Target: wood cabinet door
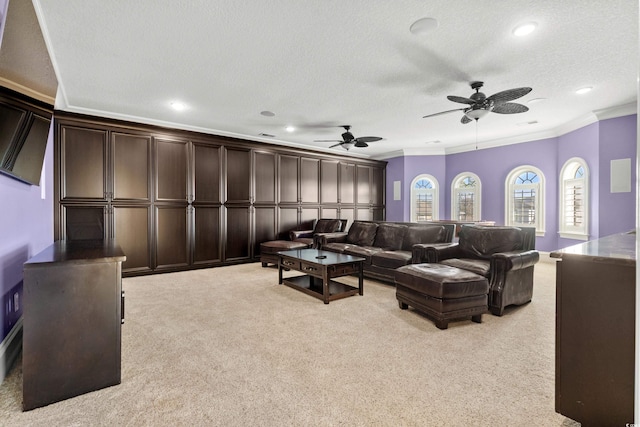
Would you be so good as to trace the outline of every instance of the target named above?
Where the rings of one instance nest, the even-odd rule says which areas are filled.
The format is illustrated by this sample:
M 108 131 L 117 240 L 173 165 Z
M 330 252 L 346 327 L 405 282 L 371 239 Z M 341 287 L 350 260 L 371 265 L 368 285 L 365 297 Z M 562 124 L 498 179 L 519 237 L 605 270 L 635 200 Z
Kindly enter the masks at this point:
M 107 196 L 106 180 L 107 148 L 107 132 L 103 130 L 87 129 L 70 126 L 61 126 L 61 156 L 60 160 L 61 164 L 60 199 L 65 201 L 82 199 L 89 200 L 106 200 Z
M 203 264 L 219 262 L 221 258 L 220 254 L 221 250 L 220 245 L 221 240 L 220 225 L 220 214 L 221 208 L 217 206 L 210 207 L 206 206 L 197 206 L 193 211 L 194 230 L 193 259 L 193 264 Z
M 151 138 L 148 136 L 119 133 L 112 133 L 111 137 L 112 167 L 113 172 L 112 189 L 114 201 L 130 200 L 151 201 L 151 179 L 150 175 L 151 165 Z
M 3 129 L 0 133 L 0 167 L 4 167 L 10 161 L 12 154 L 10 147 L 12 143 L 17 137 L 24 124 L 27 119 L 27 111 L 21 107 L 0 101 L 0 129 Z
M 226 176 L 225 180 L 226 190 L 226 198 L 225 202 L 238 203 L 251 203 L 251 153 L 249 149 L 225 148 L 226 162 Z
M 255 197 L 254 202 L 260 204 L 260 203 L 271 204 L 276 203 L 276 154 L 271 152 L 254 151 L 254 156 L 254 193 Z
M 331 160 L 320 160 L 320 200 L 322 204 L 338 204 L 338 185 L 339 181 L 338 178 L 339 162 Z
M 250 255 L 250 246 L 251 232 L 250 213 L 251 207 L 226 207 L 226 230 L 225 253 L 225 260 L 239 260 L 248 259 Z
M 279 180 L 280 190 L 279 194 L 280 196 L 279 203 L 299 203 L 299 173 L 298 168 L 299 160 L 299 156 L 281 155 L 279 157 Z
M 123 272 L 133 272 L 148 271 L 152 268 L 151 263 L 150 246 L 151 236 L 150 230 L 151 218 L 151 207 L 147 206 L 117 206 L 113 208 L 113 235 L 126 256 L 126 260 L 122 265 Z
M 188 191 L 188 143 L 185 141 L 156 138 L 155 143 L 156 185 L 156 200 L 172 202 L 180 201 L 186 202 Z
M 355 179 L 355 164 L 344 163 L 340 162 L 340 173 L 339 177 L 340 181 L 339 189 L 340 187 L 339 203 L 347 204 L 351 204 L 355 203 L 354 193 Z
M 254 229 L 253 256 L 256 257 L 260 255 L 260 243 L 277 239 L 276 226 L 276 208 L 265 206 L 263 207 L 255 207 L 254 212 Z
M 371 196 L 372 202 L 374 206 L 384 206 L 385 204 L 386 185 L 385 174 L 385 169 L 376 167 L 371 168 L 372 173 L 371 178 Z
M 356 168 L 356 204 L 366 204 L 368 205 L 372 203 L 371 190 L 371 167 L 367 166 L 357 165 Z
M 220 186 L 221 182 L 221 148 L 218 146 L 193 142 L 193 158 L 192 162 L 194 171 L 193 175 L 194 196 L 191 200 L 196 203 L 221 203 L 220 193 L 221 194 Z
M 188 231 L 188 215 L 191 208 L 175 206 L 155 206 L 155 231 L 156 253 L 156 268 L 160 269 L 164 268 L 179 267 L 187 266 L 189 264 Z
M 299 186 L 300 190 L 300 199 L 302 203 L 311 203 L 315 204 L 319 203 L 319 180 L 320 176 L 319 165 L 319 160 L 310 158 L 300 157 L 300 182 Z
M 289 231 L 298 229 L 299 219 L 299 210 L 297 206 L 280 206 L 278 209 L 278 239 L 289 240 Z

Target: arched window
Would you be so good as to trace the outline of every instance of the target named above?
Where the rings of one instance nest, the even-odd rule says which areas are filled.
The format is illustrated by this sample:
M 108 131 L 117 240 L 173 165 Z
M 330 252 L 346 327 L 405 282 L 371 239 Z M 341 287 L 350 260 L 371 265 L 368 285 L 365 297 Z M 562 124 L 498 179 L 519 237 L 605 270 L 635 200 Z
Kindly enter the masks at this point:
M 588 219 L 588 167 L 585 161 L 580 158 L 572 158 L 565 163 L 560 174 L 560 185 L 559 192 L 560 196 L 559 205 L 560 206 L 559 233 L 561 237 L 582 240 L 588 240 L 588 232 L 589 228 Z
M 545 231 L 544 204 L 544 195 L 545 181 L 544 176 L 538 168 L 531 166 L 521 166 L 511 171 L 507 177 L 505 184 L 505 225 L 533 227 L 536 227 L 536 235 L 543 236 Z
M 456 176 L 452 182 L 451 209 L 451 219 L 459 221 L 479 221 L 481 218 L 481 185 L 480 180 L 477 175 L 469 172 L 465 172 Z
M 438 181 L 432 176 L 427 174 L 423 174 L 415 177 L 411 184 L 411 221 L 415 222 L 424 221 L 431 221 L 439 219 L 438 210 Z

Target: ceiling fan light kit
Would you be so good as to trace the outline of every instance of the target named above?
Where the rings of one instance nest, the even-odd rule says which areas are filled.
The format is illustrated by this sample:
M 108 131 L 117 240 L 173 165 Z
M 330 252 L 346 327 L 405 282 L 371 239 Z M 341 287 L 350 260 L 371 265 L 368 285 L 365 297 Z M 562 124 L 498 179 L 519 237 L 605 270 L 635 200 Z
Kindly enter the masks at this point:
M 351 125 L 343 125 L 345 132 L 341 134 L 342 140 L 316 140 L 313 142 L 338 142 L 328 148 L 333 148 L 339 146 L 343 148 L 348 151 L 352 147 L 364 148 L 368 147 L 368 143 L 379 141 L 384 138 L 371 136 L 360 137 L 356 138 L 350 131 Z

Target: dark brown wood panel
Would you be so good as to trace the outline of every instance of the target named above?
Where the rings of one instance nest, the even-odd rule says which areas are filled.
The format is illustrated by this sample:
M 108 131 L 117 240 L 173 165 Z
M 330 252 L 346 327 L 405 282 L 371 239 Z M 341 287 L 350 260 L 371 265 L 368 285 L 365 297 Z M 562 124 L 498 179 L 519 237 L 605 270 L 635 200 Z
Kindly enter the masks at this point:
M 254 157 L 255 203 L 276 203 L 276 157 L 275 153 L 269 152 L 265 152 L 255 151 Z
M 188 147 L 187 142 L 156 138 L 156 177 L 157 181 L 156 194 L 156 200 L 161 201 L 187 201 L 188 159 Z
M 107 131 L 62 126 L 61 159 L 61 169 L 62 173 L 61 186 L 61 199 L 65 200 L 72 199 L 106 199 L 106 186 L 105 175 L 107 155 Z
M 64 235 L 66 240 L 98 240 L 103 239 L 107 236 L 105 215 L 106 211 L 106 206 L 63 206 L 64 211 L 63 216 L 65 220 L 65 230 Z
M 319 218 L 339 218 L 338 213 L 338 208 L 327 207 L 323 207 L 322 206 L 321 211 Z
M 113 236 L 121 247 L 127 258 L 123 265 L 123 272 L 146 271 L 151 270 L 150 243 L 151 208 L 147 206 L 117 206 L 113 208 L 113 215 L 114 231 Z
M 193 143 L 193 153 L 195 197 L 195 202 L 220 203 L 220 191 L 221 157 L 220 152 L 221 148 L 217 146 L 197 143 Z
M 251 177 L 251 154 L 250 150 L 246 149 L 226 148 L 226 185 L 227 189 L 226 202 L 250 202 L 251 192 L 250 193 Z
M 299 211 L 298 207 L 284 207 L 280 206 L 278 210 L 278 238 L 288 240 L 289 231 L 296 229 L 298 229 L 299 219 Z
M 312 229 L 313 227 L 314 221 L 320 218 L 320 207 L 319 206 L 315 207 L 305 207 L 301 208 L 300 213 L 300 224 L 302 228 L 307 229 Z
M 283 203 L 295 203 L 299 202 L 298 186 L 299 182 L 298 175 L 299 156 L 279 155 L 279 166 L 280 202 Z
M 337 161 L 323 159 L 321 162 L 321 203 L 326 204 L 334 204 L 338 203 L 338 190 L 339 186 L 338 173 L 339 162 Z
M 254 231 L 254 240 L 253 253 L 254 257 L 260 255 L 260 243 L 273 240 L 277 238 L 276 227 L 276 207 L 255 207 Z
M 340 162 L 340 187 L 339 202 L 346 204 L 351 204 L 355 203 L 354 191 L 355 181 L 355 165 L 351 163 L 344 163 Z
M 319 203 L 319 180 L 320 176 L 319 165 L 319 160 L 309 158 L 301 157 L 300 162 L 300 198 L 303 203 L 311 203 L 315 204 Z
M 347 208 L 341 207 L 339 211 L 339 218 L 342 219 L 346 219 L 348 220 L 348 224 L 350 224 L 354 221 L 355 217 L 355 209 L 353 208 Z
M 113 200 L 139 200 L 150 201 L 151 195 L 150 182 L 151 138 L 146 136 L 131 135 L 116 133 L 112 133 L 113 185 Z
M 220 253 L 220 207 L 209 207 L 199 206 L 194 209 L 194 249 L 193 260 L 195 264 L 219 262 L 221 258 Z
M 189 261 L 188 251 L 187 216 L 188 208 L 182 207 L 156 206 L 156 264 L 157 268 L 163 268 L 188 265 Z
M 373 205 L 378 206 L 383 206 L 384 204 L 386 190 L 385 173 L 384 169 L 377 167 L 371 168 L 372 173 L 370 191 Z
M 227 207 L 226 213 L 227 225 L 227 235 L 225 253 L 225 260 L 237 260 L 248 259 L 250 255 L 250 240 L 251 236 L 250 227 L 250 207 Z

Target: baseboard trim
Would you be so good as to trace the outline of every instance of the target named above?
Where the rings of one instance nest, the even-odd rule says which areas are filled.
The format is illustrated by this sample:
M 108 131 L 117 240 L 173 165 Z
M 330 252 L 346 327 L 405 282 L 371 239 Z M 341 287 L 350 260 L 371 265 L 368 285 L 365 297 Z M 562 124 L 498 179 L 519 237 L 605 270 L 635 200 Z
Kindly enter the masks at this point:
M 2 383 L 12 368 L 22 349 L 23 325 L 23 317 L 21 316 L 5 339 L 0 344 L 0 383 Z

